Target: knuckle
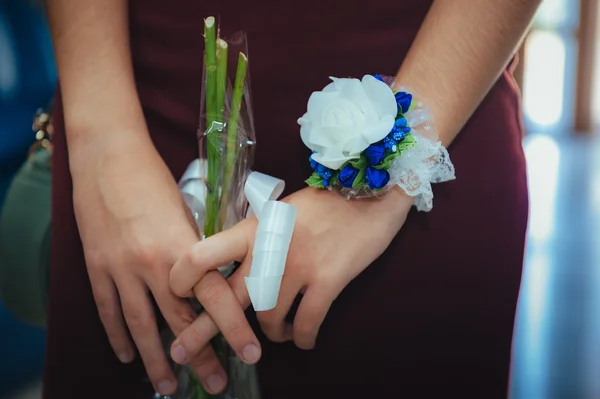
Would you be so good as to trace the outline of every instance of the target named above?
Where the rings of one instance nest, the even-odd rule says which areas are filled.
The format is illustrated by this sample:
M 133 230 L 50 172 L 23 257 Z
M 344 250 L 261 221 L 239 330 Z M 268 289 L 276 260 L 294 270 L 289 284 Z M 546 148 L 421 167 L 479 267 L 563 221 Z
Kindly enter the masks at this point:
M 136 309 L 137 310 L 132 310 L 124 311 L 124 315 L 128 325 L 131 330 L 140 330 L 142 331 L 151 328 L 154 322 L 153 316 L 140 311 Z
M 129 347 L 129 343 L 125 335 L 120 329 L 108 328 L 106 330 L 107 337 L 111 345 L 117 353 Z
M 176 320 L 182 325 L 186 327 L 192 325 L 195 319 L 195 317 L 191 310 L 185 309 L 176 309 L 175 312 L 175 320 Z
M 181 298 L 187 297 L 189 293 L 191 287 L 189 283 L 189 279 L 185 279 L 181 274 L 183 274 L 175 267 L 170 270 L 169 276 L 169 286 L 172 292 L 177 296 Z
M 244 345 L 249 336 L 248 330 L 244 322 L 240 320 L 234 323 L 225 331 L 222 332 L 228 337 L 228 341 L 230 341 L 234 346 L 236 343 Z
M 196 356 L 190 361 L 190 365 L 193 367 L 196 374 L 200 379 L 205 379 L 212 375 L 217 374 L 221 372 L 221 366 L 220 362 L 214 352 L 206 350 Z
M 205 306 L 211 306 L 216 304 L 222 299 L 224 292 L 224 287 L 220 284 L 214 279 L 210 278 L 200 287 L 196 289 L 198 298 L 201 303 Z
M 181 338 L 185 338 L 184 343 L 189 348 L 185 348 L 193 352 L 197 352 L 203 344 L 208 341 L 208 338 L 204 335 L 203 331 L 197 323 L 194 323 L 184 336 Z
M 147 268 L 154 268 L 154 264 L 160 263 L 161 258 L 163 258 L 163 245 L 159 243 L 136 241 L 130 246 L 130 253 L 136 263 Z
M 87 268 L 93 272 L 97 272 L 105 270 L 110 263 L 107 259 L 107 256 L 101 251 L 86 251 L 85 255 L 86 263 Z
M 209 337 L 206 337 L 200 330 L 196 328 L 192 328 L 189 333 L 184 343 L 188 352 L 195 354 L 199 352 L 209 341 Z
M 204 264 L 206 260 L 202 250 L 201 252 L 198 244 L 194 245 L 187 251 L 185 255 L 185 259 L 187 264 L 192 265 L 196 267 L 200 267 Z
M 206 335 L 205 331 L 195 324 L 192 324 L 191 328 L 184 331 L 180 337 L 180 343 L 186 350 L 192 358 L 196 358 L 198 353 L 204 348 L 205 348 L 210 341 L 211 337 Z
M 117 314 L 116 308 L 111 301 L 104 298 L 98 298 L 96 301 L 97 306 L 98 314 L 100 318 L 104 324 L 111 324 L 116 321 L 118 315 Z

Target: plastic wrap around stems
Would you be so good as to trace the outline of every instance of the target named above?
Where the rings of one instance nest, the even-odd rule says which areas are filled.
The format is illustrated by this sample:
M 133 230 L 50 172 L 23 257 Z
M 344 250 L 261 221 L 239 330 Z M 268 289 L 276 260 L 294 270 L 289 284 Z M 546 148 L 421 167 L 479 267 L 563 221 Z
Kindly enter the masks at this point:
M 205 83 L 202 93 L 200 127 L 198 132 L 200 160 L 207 160 L 208 173 L 206 179 L 207 196 L 205 225 L 202 230 L 204 236 L 208 236 L 232 226 L 244 217 L 246 203 L 243 199 L 243 183 L 253 160 L 253 151 L 255 140 L 250 94 L 250 74 L 247 68 L 241 87 L 236 87 L 239 77 L 240 66 L 244 66 L 243 59 L 247 54 L 247 42 L 246 35 L 240 32 L 225 40 L 228 50 L 226 74 L 227 80 L 224 90 L 224 105 L 215 118 L 207 106 L 207 92 Z M 209 77 L 207 68 L 204 68 L 204 83 Z M 241 102 L 235 102 L 233 98 L 241 98 Z
M 196 169 L 186 174 L 180 183 L 181 194 L 193 215 L 201 237 L 207 237 L 234 225 L 246 216 L 247 203 L 244 193 L 244 184 L 253 160 L 255 138 L 251 107 L 248 68 L 244 72 L 244 80 L 240 83 L 240 63 L 247 63 L 247 41 L 245 33 L 240 32 L 230 37 L 216 39 L 211 31 L 206 37 L 216 40 L 217 59 L 207 56 L 204 69 L 199 131 L 199 159 Z M 222 336 L 218 335 L 212 341 L 212 345 L 228 376 L 228 386 L 222 394 L 212 395 L 207 394 L 190 366 L 175 366 L 178 378 L 178 389 L 175 395 L 168 397 L 156 396 L 156 398 L 189 399 L 219 398 L 224 399 L 260 399 L 260 394 L 256 366 L 243 363 Z M 222 265 L 219 270 L 227 277 L 235 270 L 236 264 Z M 225 75 L 224 86 L 210 88 L 209 81 L 213 84 Z M 203 312 L 202 306 L 195 299 L 192 304 L 197 313 Z M 207 96 L 215 95 L 212 105 L 207 108 Z M 218 51 L 228 51 L 228 56 L 223 57 Z M 202 184 L 186 184 L 198 181 Z M 242 99 L 237 104 L 234 98 Z

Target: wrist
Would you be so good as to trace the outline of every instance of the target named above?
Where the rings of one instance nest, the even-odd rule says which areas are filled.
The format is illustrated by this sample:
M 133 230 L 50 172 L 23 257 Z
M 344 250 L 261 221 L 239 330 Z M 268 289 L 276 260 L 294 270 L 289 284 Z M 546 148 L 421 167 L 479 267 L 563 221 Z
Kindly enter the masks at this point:
M 73 185 L 73 197 L 76 213 L 82 209 L 103 208 L 120 220 L 136 220 L 144 214 L 146 208 L 144 204 L 151 203 L 159 194 L 161 204 L 166 207 L 171 204 L 179 205 L 180 199 L 176 183 L 166 165 L 152 144 L 143 140 L 129 140 L 116 139 L 106 140 L 91 150 L 87 149 L 70 156 L 70 166 Z
M 405 217 L 408 213 L 414 204 L 415 197 L 408 195 L 400 186 L 396 186 L 390 190 L 382 200 L 384 207 L 396 217 Z
M 70 169 L 74 184 L 78 183 L 82 180 L 88 180 L 92 176 L 97 176 L 113 171 L 124 174 L 136 173 L 141 167 L 148 168 L 161 159 L 153 145 L 149 136 L 145 130 L 129 130 L 115 127 L 111 132 L 95 128 L 69 135 L 67 139 L 68 144 Z

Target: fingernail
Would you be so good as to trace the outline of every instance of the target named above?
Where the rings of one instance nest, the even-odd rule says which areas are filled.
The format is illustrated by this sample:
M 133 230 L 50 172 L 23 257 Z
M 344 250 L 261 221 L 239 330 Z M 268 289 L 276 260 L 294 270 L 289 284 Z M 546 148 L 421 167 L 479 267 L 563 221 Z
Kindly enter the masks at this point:
M 127 352 L 122 352 L 118 354 L 118 356 L 119 360 L 123 363 L 128 363 L 132 361 L 133 360 L 131 355 Z
M 168 395 L 172 393 L 175 389 L 175 385 L 169 380 L 163 380 L 158 383 L 157 386 L 159 393 L 160 393 L 164 395 Z
M 185 364 L 186 362 L 187 355 L 186 351 L 181 345 L 177 345 L 172 349 L 171 354 L 172 359 L 177 363 L 181 364 Z
M 248 363 L 256 363 L 259 359 L 261 354 L 260 350 L 257 345 L 251 344 L 249 345 L 248 345 L 243 349 L 242 353 L 244 360 Z
M 209 391 L 213 393 L 218 393 L 222 391 L 225 387 L 225 381 L 220 375 L 216 374 L 211 376 L 206 380 L 206 384 Z

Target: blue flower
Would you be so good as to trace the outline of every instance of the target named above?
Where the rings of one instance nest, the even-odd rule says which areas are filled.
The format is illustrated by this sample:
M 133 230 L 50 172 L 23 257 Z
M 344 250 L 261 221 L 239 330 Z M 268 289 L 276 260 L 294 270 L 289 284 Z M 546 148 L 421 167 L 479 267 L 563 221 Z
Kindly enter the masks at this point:
M 383 78 L 378 74 L 373 75 L 375 78 L 376 79 L 382 82 L 384 82 Z
M 347 188 L 351 188 L 357 175 L 359 171 L 350 164 L 348 164 L 340 171 L 338 179 L 340 184 L 344 187 Z
M 325 166 L 321 164 L 317 163 L 317 165 L 315 169 L 315 171 L 318 175 L 324 179 L 328 179 L 331 178 L 332 174 L 332 170 Z
M 398 106 L 399 112 L 404 114 L 408 111 L 412 101 L 412 94 L 404 92 L 396 92 L 395 95 L 396 101 Z
M 412 129 L 408 125 L 406 118 L 402 117 L 397 119 L 395 123 L 389 136 L 387 136 L 391 138 L 397 142 L 401 141 L 405 138 L 407 133 L 409 133 Z
M 322 178 L 326 180 L 330 179 L 333 173 L 332 170 L 325 166 L 317 162 L 311 157 L 310 156 L 309 160 L 311 168 Z
M 397 140 L 395 140 L 392 136 L 392 134 L 388 135 L 390 136 L 385 137 L 383 141 L 384 145 L 385 148 L 391 152 L 395 152 L 393 147 L 397 145 Z
M 406 137 L 406 133 L 403 132 L 405 131 L 401 131 L 395 130 L 397 131 L 393 131 L 390 136 L 392 136 L 393 140 L 394 140 L 397 142 L 401 141 Z
M 385 146 L 383 142 L 377 142 L 379 143 L 372 144 L 364 151 L 364 155 L 366 156 L 368 161 L 370 165 L 378 165 L 382 161 L 385 156 Z
M 317 167 L 317 163 L 318 164 L 312 157 L 313 156 L 309 157 L 310 166 L 314 171 Z
M 407 127 L 407 119 L 403 117 L 399 118 L 395 121 L 394 127 L 398 129 L 402 129 Z
M 390 179 L 390 176 L 387 170 L 381 170 L 375 169 L 369 166 L 366 171 L 366 179 L 367 183 L 371 189 L 375 190 L 376 189 L 380 189 L 387 185 Z

